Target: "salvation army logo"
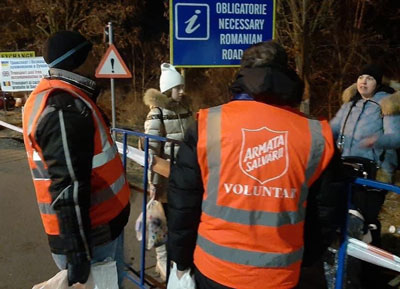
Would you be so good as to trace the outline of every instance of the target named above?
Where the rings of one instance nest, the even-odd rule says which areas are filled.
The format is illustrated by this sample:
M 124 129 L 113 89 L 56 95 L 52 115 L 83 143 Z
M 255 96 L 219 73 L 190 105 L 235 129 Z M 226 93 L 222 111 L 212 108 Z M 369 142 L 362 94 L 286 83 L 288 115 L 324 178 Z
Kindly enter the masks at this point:
M 275 131 L 265 127 L 257 129 L 246 129 L 242 128 L 242 143 L 239 161 L 239 165 L 243 173 L 262 184 L 278 178 L 285 174 L 288 169 L 289 162 L 287 146 L 287 131 Z

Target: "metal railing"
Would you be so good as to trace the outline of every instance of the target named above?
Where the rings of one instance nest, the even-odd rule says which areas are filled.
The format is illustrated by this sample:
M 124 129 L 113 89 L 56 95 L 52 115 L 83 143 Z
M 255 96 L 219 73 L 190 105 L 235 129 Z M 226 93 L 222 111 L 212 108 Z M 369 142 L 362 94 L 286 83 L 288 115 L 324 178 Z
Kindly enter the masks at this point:
M 147 200 L 148 178 L 148 170 L 150 169 L 150 165 L 149 161 L 151 158 L 149 152 L 149 141 L 150 139 L 158 141 L 162 143 L 171 142 L 171 150 L 170 154 L 171 162 L 173 162 L 174 156 L 174 145 L 180 142 L 175 140 L 163 137 L 146 134 L 139 132 L 132 131 L 124 129 L 115 128 L 111 130 L 115 132 L 115 133 L 122 134 L 122 159 L 125 170 L 126 168 L 127 161 L 128 143 L 128 136 L 135 136 L 144 139 L 144 153 L 143 157 L 144 161 L 143 164 L 144 168 L 143 179 L 143 186 L 142 215 L 142 221 L 142 236 L 141 247 L 140 270 L 141 271 L 137 272 L 127 264 L 126 265 L 128 268 L 134 275 L 128 274 L 127 273 L 125 277 L 136 285 L 140 288 L 152 288 L 147 280 L 145 280 L 145 263 L 146 241 L 146 231 L 147 209 Z M 167 266 L 167 278 L 169 275 L 169 266 Z M 167 257 L 167 264 L 169 264 L 169 260 Z
M 7 128 L 15 131 L 20 133 L 24 133 L 23 132 L 22 128 L 18 127 L 13 125 L 0 120 L 0 126 L 3 126 Z
M 343 238 L 338 252 L 338 265 L 336 273 L 335 289 L 342 289 L 345 277 L 346 269 L 346 262 L 348 242 L 347 230 L 347 226 L 348 218 L 347 219 L 344 227 L 342 230 L 343 234 Z M 373 188 L 385 190 L 393 192 L 400 195 L 400 187 L 393 185 L 372 180 L 368 179 L 360 178 L 356 178 L 353 183 L 356 184 Z M 352 184 L 349 184 L 348 205 L 350 205 L 352 190 Z

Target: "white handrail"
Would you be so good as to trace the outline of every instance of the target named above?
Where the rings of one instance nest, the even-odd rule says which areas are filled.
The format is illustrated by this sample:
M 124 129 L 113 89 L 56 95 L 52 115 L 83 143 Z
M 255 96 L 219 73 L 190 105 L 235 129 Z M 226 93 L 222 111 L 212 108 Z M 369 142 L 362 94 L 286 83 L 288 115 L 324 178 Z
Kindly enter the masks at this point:
M 347 249 L 347 254 L 367 262 L 383 267 L 399 272 L 400 272 L 400 258 L 397 256 L 381 249 L 363 242 L 359 240 L 353 238 L 349 238 L 348 242 L 349 241 Z
M 18 133 L 23 133 L 23 129 L 19 127 L 15 126 L 0 120 L 0 126 L 3 126 L 15 131 L 20 132 Z
M 127 157 L 139 164 L 139 165 L 144 166 L 144 152 L 130 146 L 127 146 Z M 13 125 L 0 120 L 0 126 L 3 126 L 12 130 L 19 132 L 19 133 L 23 133 L 23 129 L 19 127 Z M 122 143 L 118 142 L 116 142 L 118 149 L 119 153 L 123 154 L 123 150 L 122 147 L 123 147 Z

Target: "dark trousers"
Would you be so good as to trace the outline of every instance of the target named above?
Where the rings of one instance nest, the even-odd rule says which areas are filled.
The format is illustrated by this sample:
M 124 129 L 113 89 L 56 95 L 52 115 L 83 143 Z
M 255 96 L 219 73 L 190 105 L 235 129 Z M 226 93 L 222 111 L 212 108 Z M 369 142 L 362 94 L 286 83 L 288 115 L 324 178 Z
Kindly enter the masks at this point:
M 352 191 L 352 204 L 363 216 L 365 221 L 365 225 L 372 224 L 377 226 L 377 230 L 371 230 L 372 240 L 372 245 L 379 247 L 381 242 L 380 234 L 381 232 L 381 225 L 378 219 L 378 216 L 386 197 L 387 191 L 367 188 L 358 185 L 354 185 Z
M 383 190 L 368 188 L 358 185 L 354 185 L 352 188 L 352 202 L 353 206 L 361 212 L 367 224 L 370 224 L 377 220 L 378 215 L 384 202 L 387 191 Z
M 348 232 L 350 237 L 361 239 L 363 233 L 365 233 L 368 225 L 373 223 L 378 228 L 374 230 L 370 230 L 372 238 L 371 246 L 372 245 L 380 247 L 381 243 L 381 224 L 378 219 L 379 213 L 384 202 L 387 191 L 367 188 L 361 186 L 355 185 L 352 190 L 352 204 L 363 216 L 365 221 L 363 225 L 361 220 L 351 216 L 349 216 L 349 225 Z M 382 284 L 379 284 L 380 282 L 381 267 L 368 263 L 350 256 L 348 256 L 347 263 L 347 269 L 346 288 L 351 289 L 358 289 L 381 288 Z M 357 230 L 356 226 L 361 227 Z M 362 231 L 357 234 L 356 231 Z
M 301 268 L 300 275 L 299 283 L 298 284 L 294 289 L 327 289 L 327 283 L 325 277 L 323 263 L 322 259 L 320 259 L 309 266 Z
M 205 276 L 195 267 L 194 270 L 195 279 L 196 283 L 196 288 L 201 289 L 233 289 L 233 288 L 222 285 L 210 279 Z
M 168 222 L 168 203 L 161 203 L 167 220 Z

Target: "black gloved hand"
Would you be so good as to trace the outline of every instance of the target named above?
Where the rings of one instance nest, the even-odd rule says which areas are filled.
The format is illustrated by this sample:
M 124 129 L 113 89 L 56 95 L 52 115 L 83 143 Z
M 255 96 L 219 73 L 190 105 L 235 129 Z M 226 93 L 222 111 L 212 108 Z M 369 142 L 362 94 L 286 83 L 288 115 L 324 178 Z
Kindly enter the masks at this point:
M 68 274 L 68 286 L 72 286 L 74 284 L 78 282 L 82 284 L 86 283 L 90 273 L 90 262 L 86 257 L 81 255 L 87 255 L 85 254 L 73 254 L 75 255 L 71 258 L 67 258 L 70 259 L 67 266 Z

